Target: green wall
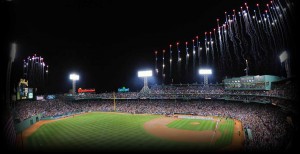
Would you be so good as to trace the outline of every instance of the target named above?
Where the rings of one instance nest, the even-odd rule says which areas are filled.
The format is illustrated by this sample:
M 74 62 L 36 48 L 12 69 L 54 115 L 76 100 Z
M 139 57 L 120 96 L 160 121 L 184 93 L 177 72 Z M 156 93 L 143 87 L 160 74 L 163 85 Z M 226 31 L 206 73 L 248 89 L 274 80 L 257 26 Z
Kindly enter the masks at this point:
M 39 115 L 32 116 L 32 117 L 25 120 L 15 125 L 16 132 L 18 133 L 24 130 L 29 127 L 33 124 L 37 122 L 37 117 L 39 122 L 40 119 L 41 121 L 42 114 L 37 114 Z

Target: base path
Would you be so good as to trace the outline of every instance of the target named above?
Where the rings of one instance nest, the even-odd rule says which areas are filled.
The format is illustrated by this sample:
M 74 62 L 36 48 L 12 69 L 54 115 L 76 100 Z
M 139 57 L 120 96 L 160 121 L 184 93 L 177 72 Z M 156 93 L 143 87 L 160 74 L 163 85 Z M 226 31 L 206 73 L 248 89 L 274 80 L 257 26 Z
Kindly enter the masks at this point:
M 186 142 L 194 142 L 198 143 L 200 142 L 205 143 L 216 142 L 219 137 L 221 136 L 221 132 L 219 131 L 205 130 L 207 131 L 200 131 L 184 130 L 172 128 L 167 128 L 169 127 L 165 126 L 178 118 L 161 117 L 163 118 L 157 118 L 147 122 L 144 125 L 144 129 L 149 133 L 157 137 L 171 140 L 175 141 Z M 213 140 L 212 138 L 213 135 Z
M 234 120 L 235 123 L 234 128 L 234 132 L 232 142 L 232 144 L 228 146 L 221 150 L 222 151 L 242 151 L 243 149 L 244 141 L 245 139 L 244 132 L 241 121 L 237 120 Z

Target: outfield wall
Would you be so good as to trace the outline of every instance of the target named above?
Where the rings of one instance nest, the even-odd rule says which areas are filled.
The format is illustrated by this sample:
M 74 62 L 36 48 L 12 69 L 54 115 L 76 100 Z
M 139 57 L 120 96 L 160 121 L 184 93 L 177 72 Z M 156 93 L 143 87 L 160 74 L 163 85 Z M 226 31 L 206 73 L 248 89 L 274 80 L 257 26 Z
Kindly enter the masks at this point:
M 15 124 L 15 129 L 17 133 L 21 132 L 27 128 L 34 124 L 40 120 L 41 120 L 42 115 L 40 112 L 40 114 L 33 116 L 17 124 Z
M 56 116 L 44 117 L 42 119 L 42 115 L 41 113 L 37 115 L 31 117 L 19 123 L 15 124 L 15 128 L 17 133 L 20 133 L 21 132 L 32 125 L 41 120 L 52 120 L 61 118 L 74 115 L 75 114 L 79 114 L 84 112 L 67 112 L 67 113 L 60 115 Z

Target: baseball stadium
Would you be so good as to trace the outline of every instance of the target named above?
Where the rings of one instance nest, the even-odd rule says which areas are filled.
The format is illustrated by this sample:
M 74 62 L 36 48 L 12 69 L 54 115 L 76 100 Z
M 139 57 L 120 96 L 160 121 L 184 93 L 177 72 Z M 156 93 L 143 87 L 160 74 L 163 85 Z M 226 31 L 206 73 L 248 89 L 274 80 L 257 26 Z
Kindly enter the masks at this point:
M 149 55 L 143 55 L 136 52 L 126 56 L 120 54 L 111 58 L 109 65 L 123 58 L 129 61 L 121 60 L 120 65 L 112 67 L 101 65 L 99 57 L 93 59 L 91 53 L 77 55 L 72 53 L 67 55 L 79 58 L 82 62 L 74 60 L 67 61 L 66 55 L 53 55 L 51 62 L 51 53 L 36 52 L 22 55 L 20 59 L 14 57 L 19 53 L 25 50 L 26 44 L 21 41 L 11 44 L 7 67 L 5 102 L 4 131 L 5 144 L 10 150 L 18 152 L 95 152 L 105 151 L 114 152 L 120 151 L 125 152 L 191 152 L 195 153 L 204 152 L 288 152 L 294 150 L 299 127 L 297 101 L 298 82 L 294 71 L 295 65 L 294 57 L 295 45 L 292 41 L 292 24 L 294 20 L 295 6 L 292 0 L 274 0 L 261 3 L 240 3 L 240 10 L 234 7 L 232 11 L 226 11 L 224 18 L 217 18 L 216 27 L 187 41 L 182 40 L 168 45 L 169 40 L 164 43 L 168 46 L 160 47 L 154 43 Z M 109 4 L 103 3 L 99 8 L 83 1 L 79 5 L 78 12 L 102 8 Z M 130 56 L 140 57 L 141 61 L 148 61 L 150 65 L 140 66 L 144 63 L 135 64 L 139 66 L 131 67 L 130 61 L 135 61 Z M 15 1 L 5 1 L 11 7 L 21 8 L 21 2 Z M 77 70 L 72 68 L 86 68 L 93 65 L 96 69 Z M 120 71 L 116 73 L 107 69 L 120 67 Z M 114 77 L 123 74 L 130 76 L 130 80 L 126 77 Z M 73 3 L 61 6 L 72 8 Z M 50 87 L 57 87 L 63 90 L 54 90 Z M 126 71 L 133 70 L 133 75 Z M 206 8 L 207 13 L 213 12 Z M 46 49 L 42 47 L 37 49 Z M 69 65 L 64 63 L 73 63 Z
M 55 95 L 54 99 L 34 101 L 29 100 L 17 101 L 16 108 L 17 117 L 21 122 L 16 125 L 18 147 L 26 151 L 63 150 L 71 151 L 84 150 L 99 150 L 112 151 L 121 149 L 125 151 L 187 151 L 271 151 L 281 150 L 291 144 L 293 126 L 292 117 L 289 113 L 289 109 L 284 103 L 295 97 L 295 93 L 290 93 L 289 98 L 277 96 L 281 86 L 287 87 L 289 81 L 274 82 L 272 86 L 277 87 L 273 90 L 254 91 L 250 90 L 234 91 L 228 90 L 222 85 L 180 85 L 156 86 L 150 87 L 148 94 L 141 92 L 107 93 L 86 93 L 74 96 L 63 96 Z

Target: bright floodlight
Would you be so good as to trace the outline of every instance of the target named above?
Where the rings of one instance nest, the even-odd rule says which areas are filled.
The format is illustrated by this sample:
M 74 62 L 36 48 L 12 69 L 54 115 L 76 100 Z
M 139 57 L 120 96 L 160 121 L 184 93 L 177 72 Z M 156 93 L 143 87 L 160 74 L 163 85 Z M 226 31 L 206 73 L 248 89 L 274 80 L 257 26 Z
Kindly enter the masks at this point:
M 70 74 L 70 79 L 73 80 L 79 80 L 79 75 L 75 74 Z
M 72 92 L 74 96 L 76 93 L 76 89 L 75 91 L 76 87 L 76 81 L 79 80 L 79 75 L 75 74 L 70 74 L 69 78 L 71 78 L 69 79 L 73 81 L 72 84 Z
M 138 71 L 138 77 L 151 77 L 152 75 L 152 70 L 149 70 L 145 71 Z
M 287 76 L 287 78 L 291 77 L 291 72 L 288 60 L 289 57 L 287 56 L 289 56 L 287 52 L 286 51 L 282 52 L 280 56 L 279 55 L 280 61 L 282 64 L 284 61 L 285 65 L 285 69 Z
M 150 91 L 149 87 L 148 86 L 147 77 L 151 77 L 152 75 L 152 70 L 148 70 L 144 71 L 138 71 L 138 77 L 142 77 L 144 80 L 144 86 L 140 92 L 143 93 L 149 93 Z
M 14 44 L 13 42 L 10 54 L 10 58 L 12 59 L 12 63 L 13 62 L 15 58 L 16 52 L 17 48 L 16 50 L 17 46 L 15 42 Z
M 288 59 L 288 55 L 286 51 L 285 51 L 279 56 L 280 60 L 281 63 Z
M 202 75 L 208 75 L 212 74 L 212 70 L 210 69 L 199 69 L 199 74 Z

